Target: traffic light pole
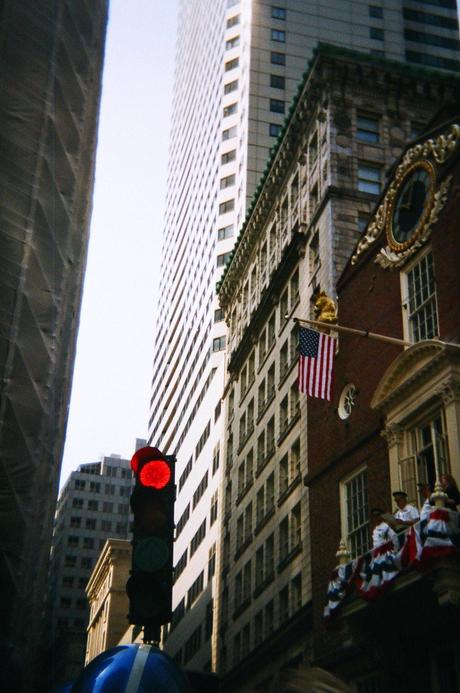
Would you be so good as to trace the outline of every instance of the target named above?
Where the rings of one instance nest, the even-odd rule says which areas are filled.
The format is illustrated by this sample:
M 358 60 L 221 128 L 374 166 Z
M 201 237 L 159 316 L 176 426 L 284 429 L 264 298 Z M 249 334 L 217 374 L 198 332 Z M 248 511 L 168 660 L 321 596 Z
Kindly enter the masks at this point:
M 161 627 L 158 625 L 145 625 L 143 629 L 143 640 L 144 644 L 149 644 L 154 645 L 158 647 L 160 642 Z

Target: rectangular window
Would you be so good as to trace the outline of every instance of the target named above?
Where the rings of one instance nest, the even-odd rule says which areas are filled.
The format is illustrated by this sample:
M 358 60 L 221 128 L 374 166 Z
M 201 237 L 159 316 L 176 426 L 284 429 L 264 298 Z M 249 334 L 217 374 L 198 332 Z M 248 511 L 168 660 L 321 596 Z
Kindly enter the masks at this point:
M 225 348 L 225 335 L 221 336 L 223 337 L 215 337 L 212 341 L 212 350 L 215 351 L 223 351 Z
M 285 78 L 284 76 L 271 74 L 270 77 L 270 86 L 273 88 L 281 89 L 285 89 Z
M 230 250 L 229 252 L 218 255 L 216 263 L 217 263 L 217 267 L 222 267 L 226 265 L 230 258 L 232 253 Z
M 285 102 L 281 100 L 275 99 L 270 99 L 269 106 L 271 112 L 273 112 L 283 114 L 285 113 Z
M 227 225 L 229 226 L 219 228 L 218 231 L 218 239 L 219 241 L 228 239 L 229 238 L 233 237 L 234 233 L 234 229 L 233 225 Z
M 271 58 L 270 56 L 271 64 L 286 66 L 286 56 L 284 53 L 276 52 L 271 52 Z
M 229 199 L 219 204 L 219 214 L 224 214 L 234 210 L 235 204 L 235 200 L 233 199 Z M 230 180 L 233 176 L 229 176 Z M 233 178 L 234 180 L 234 175 Z
M 450 473 L 450 466 L 448 456 L 447 439 L 444 422 L 442 414 L 438 414 L 431 419 L 416 427 L 412 432 L 412 448 L 415 454 L 416 465 L 417 469 L 416 476 L 418 482 L 428 483 L 432 490 L 438 476 Z M 416 500 L 416 494 L 411 494 L 413 500 Z
M 224 66 L 225 71 L 229 71 L 238 67 L 239 65 L 239 59 L 238 57 L 226 62 Z M 227 92 L 226 92 L 224 93 L 229 93 Z
M 270 123 L 269 126 L 269 135 L 272 137 L 278 137 L 281 132 L 282 128 L 282 126 L 278 124 Z
M 187 565 L 188 555 L 188 550 L 187 548 L 178 561 L 173 571 L 173 579 L 175 583 L 184 570 Z
M 227 141 L 227 140 L 237 136 L 237 126 L 232 126 L 231 128 L 225 129 L 222 133 L 222 139 L 223 141 Z
M 286 20 L 286 9 L 281 7 L 273 6 L 272 6 L 271 10 L 271 14 L 272 18 L 282 20 Z
M 369 537 L 367 470 L 364 469 L 342 484 L 343 500 L 343 508 L 345 515 L 343 519 L 346 539 L 352 558 L 355 558 L 367 552 L 370 546 Z
M 456 19 L 433 14 L 408 8 L 403 8 L 403 17 L 408 20 L 449 29 L 458 30 L 458 25 Z
M 236 149 L 223 153 L 221 156 L 221 163 L 224 164 L 234 161 L 236 158 Z
M 180 492 L 184 485 L 188 477 L 192 470 L 192 459 L 191 457 L 179 479 L 179 492 Z
M 438 336 L 439 332 L 437 312 L 435 279 L 432 254 L 428 252 L 407 274 L 407 299 L 405 305 L 407 311 L 411 341 L 416 342 Z
M 382 41 L 384 40 L 384 30 L 380 28 L 374 27 L 370 27 L 369 30 L 369 35 L 371 39 Z
M 223 108 L 223 117 L 227 117 L 238 112 L 238 104 L 239 103 L 235 102 L 233 103 L 228 105 Z
M 407 62 L 412 62 L 433 67 L 457 71 L 460 70 L 460 60 L 453 60 L 439 55 L 435 55 L 425 52 L 406 50 L 405 54 Z
M 358 169 L 358 190 L 376 195 L 380 194 L 381 176 L 380 168 L 378 167 L 367 164 L 359 164 Z
M 364 142 L 373 143 L 379 142 L 379 120 L 375 118 L 366 115 L 358 114 L 357 119 L 357 139 Z
M 232 80 L 234 81 L 228 83 L 224 85 L 224 94 L 228 94 L 238 89 L 238 80 Z
M 238 46 L 240 42 L 240 38 L 237 34 L 237 36 L 230 38 L 232 39 L 227 40 L 225 46 L 226 50 L 229 50 Z
M 286 32 L 282 30 L 272 29 L 271 30 L 271 40 L 284 43 L 286 40 Z
M 282 623 L 288 619 L 289 615 L 289 586 L 287 585 L 280 591 L 279 598 L 279 615 L 280 623 Z
M 379 6 L 370 5 L 369 8 L 369 16 L 375 18 L 383 18 L 383 8 Z
M 227 19 L 226 26 L 227 29 L 232 27 L 238 25 L 240 20 L 240 15 L 234 15 L 234 16 Z
M 203 522 L 197 531 L 192 539 L 190 546 L 190 557 L 192 557 L 203 540 L 205 536 L 206 532 L 206 517 Z
M 201 646 L 201 634 L 202 628 L 200 624 L 194 631 L 190 637 L 186 641 L 184 647 L 184 664 L 186 664 L 199 650 Z
M 369 221 L 369 217 L 367 214 L 359 213 L 358 214 L 357 225 L 359 234 L 363 234 L 367 227 L 368 221 Z
M 185 526 L 190 516 L 190 503 L 189 503 L 183 512 L 177 523 L 176 528 L 176 537 L 177 539 Z
M 450 38 L 434 34 L 409 29 L 405 29 L 404 33 L 406 40 L 443 48 L 456 51 L 460 50 L 460 44 L 458 39 Z

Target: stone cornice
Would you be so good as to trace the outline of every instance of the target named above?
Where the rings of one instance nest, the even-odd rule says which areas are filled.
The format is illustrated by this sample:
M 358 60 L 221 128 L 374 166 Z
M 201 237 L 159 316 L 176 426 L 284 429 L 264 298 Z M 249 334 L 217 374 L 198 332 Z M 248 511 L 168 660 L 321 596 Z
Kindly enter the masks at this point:
M 226 310 L 233 299 L 241 277 L 245 276 L 247 267 L 260 234 L 276 201 L 279 191 L 305 133 L 307 124 L 312 118 L 324 99 L 325 93 L 338 84 L 345 97 L 344 86 L 346 82 L 374 89 L 380 85 L 397 93 L 423 93 L 423 82 L 433 91 L 447 86 L 460 92 L 460 81 L 457 77 L 421 68 L 413 68 L 405 64 L 378 58 L 346 49 L 341 49 L 320 43 L 300 84 L 283 128 L 258 186 L 239 235 L 230 261 L 225 270 L 218 289 L 221 307 Z M 439 86 L 436 82 L 446 82 Z
M 378 384 L 370 405 L 374 409 L 387 412 L 395 402 L 404 398 L 408 393 L 431 376 L 441 371 L 445 366 L 454 362 L 460 363 L 460 345 L 447 343 L 437 340 L 427 340 L 415 344 L 398 356 L 389 367 Z M 437 391 L 436 394 L 442 398 L 443 393 Z M 447 390 L 452 391 L 452 386 Z

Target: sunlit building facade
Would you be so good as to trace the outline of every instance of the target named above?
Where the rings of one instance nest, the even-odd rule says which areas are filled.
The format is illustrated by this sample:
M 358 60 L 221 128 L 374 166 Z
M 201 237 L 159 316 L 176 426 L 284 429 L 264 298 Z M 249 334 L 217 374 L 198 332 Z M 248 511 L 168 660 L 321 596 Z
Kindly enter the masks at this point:
M 176 480 L 177 484 L 175 562 L 174 621 L 165 636 L 166 650 L 182 664 L 207 670 L 216 666 L 215 600 L 216 556 L 222 507 L 221 491 L 224 426 L 221 408 L 226 366 L 226 328 L 215 290 L 273 145 L 277 141 L 297 86 L 319 41 L 339 44 L 393 60 L 438 61 L 442 70 L 458 67 L 458 34 L 454 2 L 420 13 L 419 4 L 408 0 L 409 15 L 396 0 L 372 6 L 359 2 L 335 2 L 319 7 L 317 2 L 288 0 L 275 4 L 264 0 L 188 1 L 180 5 L 169 166 L 159 302 L 157 309 L 149 442 L 167 453 L 177 452 Z M 421 27 L 431 20 L 439 43 L 426 42 Z M 419 29 L 409 29 L 416 22 Z

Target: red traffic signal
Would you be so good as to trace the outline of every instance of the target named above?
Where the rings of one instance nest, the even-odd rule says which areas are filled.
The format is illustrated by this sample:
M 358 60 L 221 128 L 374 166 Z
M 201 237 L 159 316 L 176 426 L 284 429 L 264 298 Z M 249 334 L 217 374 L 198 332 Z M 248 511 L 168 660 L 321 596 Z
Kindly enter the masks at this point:
M 137 481 L 141 486 L 160 490 L 164 488 L 171 482 L 173 477 L 171 466 L 163 454 L 157 448 L 145 447 L 136 451 L 131 460 L 131 467 L 136 477 Z
M 174 529 L 174 508 L 175 494 L 174 473 L 176 457 L 172 455 L 165 455 L 157 448 L 143 447 L 132 456 L 131 464 L 136 480 L 130 499 L 130 503 L 134 518 L 133 527 L 133 544 L 131 575 L 126 587 L 130 603 L 129 619 L 131 623 L 150 628 L 156 628 L 172 619 L 172 576 Z

